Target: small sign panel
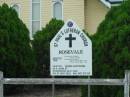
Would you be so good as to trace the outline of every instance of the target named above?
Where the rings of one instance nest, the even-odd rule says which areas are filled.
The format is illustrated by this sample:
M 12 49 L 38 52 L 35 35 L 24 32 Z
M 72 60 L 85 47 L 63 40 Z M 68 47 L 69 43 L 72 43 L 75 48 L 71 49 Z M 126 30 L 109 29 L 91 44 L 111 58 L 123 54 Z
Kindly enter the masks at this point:
M 91 76 L 92 74 L 92 45 L 91 41 L 86 35 L 77 25 L 74 21 L 70 20 L 68 20 L 61 29 L 52 40 L 50 44 L 50 61 L 51 65 L 50 67 L 51 75 L 54 76 Z

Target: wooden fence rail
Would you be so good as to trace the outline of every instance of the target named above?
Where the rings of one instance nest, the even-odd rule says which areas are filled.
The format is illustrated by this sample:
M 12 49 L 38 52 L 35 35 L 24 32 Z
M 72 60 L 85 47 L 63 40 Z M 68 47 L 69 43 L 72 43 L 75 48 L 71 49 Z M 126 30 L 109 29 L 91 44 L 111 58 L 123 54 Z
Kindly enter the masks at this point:
M 0 97 L 4 97 L 3 94 L 3 85 L 6 84 L 13 84 L 11 85 L 16 84 L 14 85 L 19 84 L 31 84 L 35 85 L 42 84 L 48 84 L 52 85 L 50 84 L 63 85 L 119 85 L 124 86 L 124 97 L 129 97 L 129 93 L 130 91 L 129 92 L 130 78 L 130 71 L 126 71 L 125 74 L 125 78 L 123 79 L 91 79 L 75 78 L 4 78 L 3 76 L 3 72 L 0 72 Z

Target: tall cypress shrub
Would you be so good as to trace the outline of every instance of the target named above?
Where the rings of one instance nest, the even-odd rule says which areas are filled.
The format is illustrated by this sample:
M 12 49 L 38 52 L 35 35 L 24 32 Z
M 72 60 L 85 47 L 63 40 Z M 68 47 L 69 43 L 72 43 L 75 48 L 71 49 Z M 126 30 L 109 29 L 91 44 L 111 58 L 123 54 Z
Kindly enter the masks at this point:
M 128 2 L 123 2 L 123 4 L 122 5 L 117 7 L 113 7 L 108 13 L 105 18 L 105 19 L 100 25 L 96 34 L 92 36 L 93 46 L 93 77 L 96 78 L 124 78 L 124 74 L 125 70 L 130 70 L 130 0 L 126 1 Z M 91 90 L 91 97 L 122 97 L 124 96 L 123 87 L 122 88 L 118 86 L 93 86 Z M 87 92 L 86 94 L 83 90 L 82 95 L 82 97 L 87 97 Z
M 40 77 L 49 77 L 50 75 L 50 70 L 49 72 L 50 68 L 49 69 L 50 65 L 50 42 L 52 39 L 61 28 L 63 26 L 64 22 L 60 20 L 53 19 L 40 31 L 36 32 L 35 36 L 34 34 L 34 39 L 32 43 L 33 43 L 33 47 L 36 55 L 37 65 L 38 63 L 37 68 L 37 76 Z
M 18 15 L 14 9 L 8 7 L 8 5 L 4 4 L 1 6 L 0 7 L 0 70 L 4 72 L 4 77 L 27 77 L 32 76 L 32 75 L 34 72 L 35 61 L 34 58 L 33 51 L 30 45 L 29 32 L 25 24 L 19 19 Z

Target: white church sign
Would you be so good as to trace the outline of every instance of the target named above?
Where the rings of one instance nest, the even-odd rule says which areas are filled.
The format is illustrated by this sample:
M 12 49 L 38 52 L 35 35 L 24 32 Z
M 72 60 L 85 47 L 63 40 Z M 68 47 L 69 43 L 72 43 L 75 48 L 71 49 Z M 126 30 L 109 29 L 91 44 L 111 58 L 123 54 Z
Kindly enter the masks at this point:
M 51 67 L 50 65 L 51 75 L 54 76 L 91 76 L 92 74 L 92 45 L 91 41 L 86 35 L 77 25 L 74 21 L 70 20 L 68 20 L 61 29 L 52 40 L 50 44 L 50 59 Z

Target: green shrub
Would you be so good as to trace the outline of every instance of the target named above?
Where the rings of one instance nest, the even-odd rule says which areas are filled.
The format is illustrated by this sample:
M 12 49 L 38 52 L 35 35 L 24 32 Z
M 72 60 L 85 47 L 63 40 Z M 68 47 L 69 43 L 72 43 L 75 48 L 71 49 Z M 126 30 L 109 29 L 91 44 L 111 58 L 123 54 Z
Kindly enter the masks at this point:
M 36 77 L 48 77 L 50 74 L 49 68 L 50 64 L 50 42 L 52 39 L 61 28 L 63 25 L 64 24 L 63 21 L 54 19 L 53 19 L 48 23 L 50 24 L 47 24 L 45 28 L 44 28 L 40 31 L 36 32 L 35 36 L 34 34 L 34 39 L 32 43 L 33 43 L 33 47 L 36 55 L 37 65 L 38 63 L 37 70 L 37 74 L 38 76 Z
M 115 7 L 113 7 L 108 13 L 105 18 L 105 19 L 100 25 L 97 32 L 93 37 L 92 35 L 93 47 L 93 77 L 96 78 L 124 78 L 124 74 L 125 70 L 130 69 L 130 9 L 130 0 L 126 2 L 124 2 L 121 6 Z M 113 97 L 123 97 L 123 88 L 107 86 L 97 86 L 99 87 L 94 86 L 93 88 L 92 86 L 91 97 L 108 97 L 106 96 Z M 87 96 L 87 92 L 85 96 L 81 96 L 83 97 L 87 97 Z M 83 94 L 84 95 L 86 93 L 84 92 L 82 92 Z
M 30 45 L 29 32 L 27 28 L 23 22 L 19 19 L 17 13 L 13 9 L 8 7 L 8 5 L 4 4 L 1 6 L 0 7 L 0 70 L 4 72 L 4 77 L 27 77 L 32 76 L 32 74 L 34 70 L 34 66 L 35 62 L 32 49 L 31 49 Z

